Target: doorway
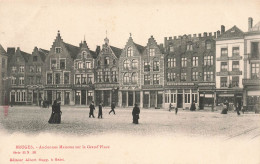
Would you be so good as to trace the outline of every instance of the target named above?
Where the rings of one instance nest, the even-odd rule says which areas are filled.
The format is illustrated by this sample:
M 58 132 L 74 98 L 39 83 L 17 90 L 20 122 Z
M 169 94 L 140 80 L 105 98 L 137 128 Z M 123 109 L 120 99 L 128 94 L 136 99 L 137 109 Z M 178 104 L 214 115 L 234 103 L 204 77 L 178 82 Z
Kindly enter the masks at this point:
M 133 92 L 129 91 L 128 94 L 128 106 L 133 106 Z
M 52 105 L 52 91 L 47 91 L 47 99 L 50 105 L 51 103 Z
M 156 102 L 156 92 L 155 91 L 151 91 L 150 94 L 151 94 L 150 101 L 150 107 L 153 107 L 154 109 Z
M 105 90 L 104 93 L 104 106 L 110 106 L 110 91 Z
M 80 91 L 77 91 L 75 97 L 75 103 L 76 105 L 80 105 Z
M 69 92 L 65 92 L 65 105 L 69 105 L 70 103 L 70 96 L 69 98 L 70 93 Z
M 144 108 L 148 108 L 149 106 L 149 92 L 144 92 L 144 100 L 143 104 L 144 102 L 143 106 Z
M 183 108 L 183 94 L 178 94 L 177 97 L 177 108 Z
M 86 90 L 81 90 L 81 105 L 86 105 Z

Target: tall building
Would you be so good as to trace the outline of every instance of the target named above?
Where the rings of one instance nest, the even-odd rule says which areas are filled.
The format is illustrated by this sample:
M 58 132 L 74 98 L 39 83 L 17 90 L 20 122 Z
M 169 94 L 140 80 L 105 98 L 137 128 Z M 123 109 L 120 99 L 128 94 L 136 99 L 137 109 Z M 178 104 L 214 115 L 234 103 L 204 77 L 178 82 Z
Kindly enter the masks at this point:
M 244 64 L 244 56 L 243 58 L 244 50 L 244 32 L 239 29 L 238 27 L 234 26 L 226 31 L 224 26 L 222 25 L 221 34 L 216 40 L 216 85 L 217 105 L 223 103 L 227 100 L 230 103 L 236 104 L 236 102 L 242 100 L 243 93 L 243 89 L 242 80 L 244 76 L 244 70 L 243 72 Z
M 135 103 L 139 105 L 142 104 L 141 89 L 141 57 L 143 52 L 145 48 L 142 46 L 134 42 L 131 36 L 130 36 L 121 54 L 118 65 L 119 69 L 119 106 L 128 107 L 133 107 Z
M 51 104 L 54 100 L 57 100 L 61 102 L 61 105 L 74 105 L 75 103 L 75 99 L 72 86 L 74 81 L 74 59 L 76 59 L 77 55 L 79 52 L 79 47 L 66 43 L 65 43 L 61 37 L 59 30 L 57 36 L 54 41 L 52 46 L 45 60 L 45 64 L 43 80 L 45 84 L 44 87 L 44 99 L 48 100 Z
M 19 47 L 16 50 L 16 52 L 14 48 L 8 48 L 7 52 L 8 52 L 9 57 L 8 62 L 9 67 L 8 71 L 8 75 L 11 77 L 10 80 L 10 99 L 9 99 L 11 104 L 16 105 L 26 105 L 27 103 L 27 89 L 25 81 L 27 80 L 26 77 L 27 71 L 26 73 L 25 68 L 29 59 L 31 55 L 31 54 L 21 51 Z
M 0 43 L 0 63 L 1 61 L 0 66 L 1 70 L 0 79 L 0 105 L 7 105 L 9 101 L 8 102 L 9 97 L 8 99 L 9 92 L 8 90 L 9 86 L 9 82 L 10 78 L 8 76 L 7 72 L 8 60 L 8 56 L 6 52 Z
M 174 107 L 183 108 L 189 108 L 193 100 L 199 108 L 202 109 L 206 106 L 212 107 L 214 105 L 214 101 L 215 93 L 214 95 L 215 85 L 215 39 L 218 34 L 219 36 L 219 30 L 216 34 L 216 31 L 213 36 L 212 33 L 208 33 L 204 32 L 203 35 L 199 34 L 198 35 L 194 34 L 193 36 L 189 35 L 177 36 L 165 38 L 165 49 L 166 53 L 165 60 L 165 104 L 168 108 L 170 102 Z
M 158 45 L 155 39 L 154 39 L 152 35 L 148 40 L 148 42 L 142 53 L 140 66 L 141 68 L 141 89 L 142 89 L 140 97 L 140 106 L 146 108 L 159 108 L 164 107 L 164 74 L 165 76 L 164 69 L 164 58 L 163 47 Z
M 249 17 L 248 22 L 248 32 L 245 33 L 245 40 L 244 69 L 244 77 L 243 82 L 244 90 L 243 94 L 244 98 L 243 102 L 245 103 L 243 105 L 248 107 L 248 109 L 253 109 L 254 105 L 260 102 L 260 73 L 259 69 L 260 63 L 260 22 L 259 22 L 253 26 L 253 19 Z
M 45 59 L 49 51 L 35 47 L 32 53 L 33 54 L 29 56 L 27 64 L 25 66 L 26 77 L 25 84 L 27 88 L 27 104 L 30 104 L 39 105 L 40 101 L 42 101 L 44 98 L 44 91 L 43 93 L 44 86 L 43 79 L 44 73 Z
M 110 106 L 113 101 L 115 105 L 118 105 L 118 88 L 119 90 L 118 74 L 119 70 L 118 69 L 118 64 L 122 49 L 114 47 L 109 44 L 109 40 L 107 37 L 103 40 L 106 42 L 102 45 L 102 48 L 98 55 L 96 59 L 96 64 L 95 85 L 95 102 L 97 106 L 102 101 L 104 106 Z
M 89 105 L 94 99 L 94 83 L 95 63 L 96 53 L 88 48 L 88 46 L 85 40 L 85 38 L 83 42 L 84 43 L 80 43 L 80 49 L 74 61 L 74 83 L 73 88 L 75 95 L 75 105 Z

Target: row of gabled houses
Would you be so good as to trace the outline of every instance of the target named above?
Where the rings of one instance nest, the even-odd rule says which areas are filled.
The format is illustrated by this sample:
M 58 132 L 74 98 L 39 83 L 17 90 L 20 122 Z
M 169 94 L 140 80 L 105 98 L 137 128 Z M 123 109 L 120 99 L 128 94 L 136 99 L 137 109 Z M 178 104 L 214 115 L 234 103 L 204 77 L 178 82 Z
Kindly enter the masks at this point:
M 0 45 L 0 50 L 2 61 L 1 104 L 39 104 L 40 101 L 47 100 L 51 102 L 56 99 L 60 100 L 62 105 L 88 105 L 92 100 L 97 104 L 102 101 L 105 106 L 110 106 L 113 101 L 117 106 L 130 107 L 136 103 L 145 108 L 167 108 L 170 103 L 179 108 L 188 108 L 193 101 L 202 109 L 206 106 L 213 107 L 227 100 L 235 104 L 239 101 L 243 101 L 244 106 L 251 106 L 259 102 L 260 90 L 259 81 L 260 47 L 260 32 L 259 23 L 253 26 L 253 18 L 248 18 L 248 31 L 244 32 L 235 26 L 228 30 L 222 25 L 221 30 L 213 33 L 207 33 L 169 37 L 164 37 L 164 44 L 158 44 L 152 35 L 144 46 L 134 42 L 131 33 L 123 49 L 110 45 L 109 38 L 105 38 L 102 47 L 98 46 L 95 51 L 90 50 L 85 40 L 76 46 L 64 42 L 59 31 L 49 51 L 35 47 L 31 54 L 24 52 L 19 48 L 8 48 L 6 52 Z

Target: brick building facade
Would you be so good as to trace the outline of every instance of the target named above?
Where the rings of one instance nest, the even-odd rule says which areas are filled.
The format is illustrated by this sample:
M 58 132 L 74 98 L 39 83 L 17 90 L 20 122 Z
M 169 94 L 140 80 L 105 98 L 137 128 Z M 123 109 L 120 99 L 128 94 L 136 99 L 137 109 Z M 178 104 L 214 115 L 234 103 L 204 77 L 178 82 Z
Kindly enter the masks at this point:
M 0 97 L 1 95 L 0 101 L 0 105 L 7 105 L 8 103 L 9 97 L 8 99 L 9 95 L 9 92 L 8 87 L 9 89 L 8 85 L 9 87 L 10 77 L 9 79 L 7 71 L 8 63 L 8 56 L 6 52 L 0 43 L 0 63 L 1 61 L 0 66 L 1 69 L 0 80 L 1 78 L 0 83 Z
M 141 70 L 140 66 L 141 60 L 141 56 L 144 50 L 144 47 L 138 44 L 134 43 L 134 42 L 131 36 L 130 36 L 123 50 L 119 59 L 119 106 L 128 107 L 132 107 L 136 102 L 139 106 L 142 100 L 140 93 L 141 95 Z
M 170 102 L 174 107 L 183 108 L 188 108 L 193 101 L 202 109 L 206 106 L 211 106 L 214 104 L 215 70 L 215 38 L 218 33 L 211 34 L 213 33 L 203 33 L 203 35 L 199 34 L 198 33 L 198 37 L 195 33 L 193 36 L 189 35 L 177 36 L 166 38 L 164 42 L 166 52 L 165 61 L 165 104 L 168 108 Z
M 95 79 L 95 102 L 97 106 L 102 101 L 104 106 L 110 106 L 113 101 L 117 106 L 118 104 L 118 91 L 119 87 L 118 78 L 119 71 L 118 66 L 119 59 L 122 51 L 122 49 L 114 47 L 109 44 L 109 40 L 107 37 L 103 40 L 106 42 L 102 45 L 102 50 L 98 53 L 96 60 L 96 67 L 95 72 L 96 70 Z

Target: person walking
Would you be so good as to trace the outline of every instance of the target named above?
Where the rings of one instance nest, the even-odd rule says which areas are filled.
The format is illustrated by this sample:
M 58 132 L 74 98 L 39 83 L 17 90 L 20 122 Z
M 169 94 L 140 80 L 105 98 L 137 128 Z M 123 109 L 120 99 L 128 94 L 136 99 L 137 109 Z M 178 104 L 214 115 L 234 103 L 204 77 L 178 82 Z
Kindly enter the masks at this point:
M 140 109 L 136 103 L 135 106 L 133 109 L 132 114 L 133 118 L 133 122 L 134 124 L 138 124 L 139 122 L 138 121 L 139 119 Z
M 89 117 L 90 119 L 92 115 L 93 118 L 95 118 L 94 115 L 95 106 L 94 105 L 94 101 L 92 101 L 89 107 L 90 108 Z
M 98 118 L 100 118 L 102 119 L 102 103 L 101 101 L 99 105 Z
M 111 109 L 109 113 L 109 115 L 112 111 L 114 114 L 115 116 L 115 110 L 114 112 L 115 106 L 114 102 L 113 101 L 111 105 Z
M 169 112 L 171 112 L 172 108 L 172 104 L 170 102 L 169 107 Z
M 190 111 L 195 111 L 196 109 L 195 102 L 193 101 L 190 108 Z
M 175 112 L 176 116 L 178 112 L 178 108 L 176 107 L 175 107 Z
M 239 112 L 241 109 L 241 101 L 238 101 L 237 105 L 236 106 L 237 115 L 240 115 L 240 112 Z

